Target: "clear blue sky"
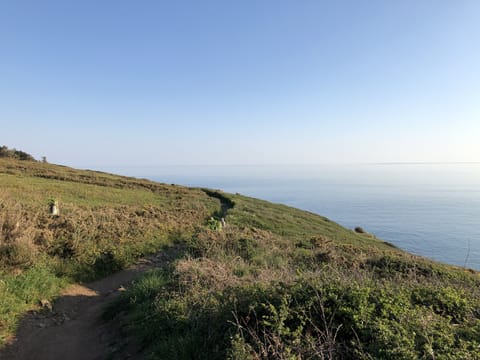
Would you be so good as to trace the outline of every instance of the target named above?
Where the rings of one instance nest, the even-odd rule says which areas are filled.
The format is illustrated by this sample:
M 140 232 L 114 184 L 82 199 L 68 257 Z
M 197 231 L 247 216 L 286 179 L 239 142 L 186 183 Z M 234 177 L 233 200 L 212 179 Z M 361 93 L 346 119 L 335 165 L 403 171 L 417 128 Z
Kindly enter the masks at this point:
M 38 157 L 45 155 L 52 162 L 70 165 L 243 164 L 286 164 L 421 161 L 480 161 L 480 0 L 327 1 L 315 0 L 167 1 L 15 0 L 0 2 L 0 143 L 27 151 Z

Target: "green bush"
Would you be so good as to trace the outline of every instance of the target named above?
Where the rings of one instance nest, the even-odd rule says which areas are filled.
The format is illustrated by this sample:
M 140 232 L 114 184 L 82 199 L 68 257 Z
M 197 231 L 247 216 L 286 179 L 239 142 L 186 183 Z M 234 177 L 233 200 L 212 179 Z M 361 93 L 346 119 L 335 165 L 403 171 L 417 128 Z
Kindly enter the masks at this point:
M 464 292 L 451 287 L 437 287 L 421 286 L 423 287 L 418 287 L 412 291 L 412 299 L 413 303 L 425 306 L 431 308 L 435 313 L 445 317 L 451 318 L 454 322 L 458 323 L 464 320 L 473 310 L 472 305 L 466 297 Z
M 207 227 L 211 230 L 222 230 L 222 226 L 221 222 L 217 219 L 213 218 L 215 217 L 209 217 L 211 218 L 207 220 Z

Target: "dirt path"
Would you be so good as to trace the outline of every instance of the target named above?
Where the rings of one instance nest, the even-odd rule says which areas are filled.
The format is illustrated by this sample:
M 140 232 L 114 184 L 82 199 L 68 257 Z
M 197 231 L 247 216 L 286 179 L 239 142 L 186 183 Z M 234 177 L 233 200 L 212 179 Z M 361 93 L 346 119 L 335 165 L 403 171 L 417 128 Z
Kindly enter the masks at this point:
M 232 209 L 234 206 L 234 202 L 229 198 L 222 193 L 220 192 L 207 189 L 202 189 L 207 195 L 213 198 L 219 199 L 221 207 L 219 212 L 218 210 L 215 215 L 220 218 L 225 218 L 227 215 L 228 210 Z
M 129 283 L 141 273 L 153 268 L 163 267 L 179 255 L 179 249 L 173 248 L 149 258 L 141 260 L 138 264 L 108 277 L 89 284 L 76 284 L 68 287 L 53 304 L 52 308 L 37 312 L 30 312 L 22 320 L 15 337 L 6 347 L 0 350 L 0 360 L 97 360 L 109 358 L 134 359 L 141 359 L 139 352 L 130 344 L 126 344 L 125 338 L 121 336 L 120 325 L 116 323 L 102 323 L 100 317 L 105 306 L 117 298 Z M 234 204 L 230 199 L 216 191 L 204 190 L 209 196 L 219 199 L 221 207 L 217 213 L 218 217 L 225 217 Z
M 15 339 L 0 352 L 0 359 L 5 360 L 15 359 L 20 360 L 53 360 L 57 359 L 66 360 L 83 360 L 104 359 L 116 351 L 118 356 L 118 348 L 123 346 L 119 328 L 109 324 L 102 323 L 99 319 L 104 307 L 118 296 L 131 281 L 141 273 L 156 267 L 161 267 L 168 263 L 175 255 L 169 252 L 160 254 L 141 261 L 136 265 L 125 270 L 90 284 L 74 285 L 67 288 L 53 304 L 51 310 L 46 309 L 40 312 L 31 312 L 24 317 L 17 332 Z M 121 359 L 135 359 L 140 357 L 136 353 L 135 349 L 126 347 L 121 350 Z

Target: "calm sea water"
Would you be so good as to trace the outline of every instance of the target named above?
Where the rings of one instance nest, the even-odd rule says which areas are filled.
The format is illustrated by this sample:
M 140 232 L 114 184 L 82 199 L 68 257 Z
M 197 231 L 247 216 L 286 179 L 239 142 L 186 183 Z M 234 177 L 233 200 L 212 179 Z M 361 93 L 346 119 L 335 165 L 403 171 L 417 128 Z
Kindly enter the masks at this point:
M 174 166 L 148 168 L 125 168 L 116 170 L 129 175 L 144 177 L 161 182 L 220 189 L 229 192 L 247 195 L 289 205 L 321 214 L 349 228 L 360 226 L 405 250 L 444 262 L 480 270 L 480 164 L 380 164 L 376 165 L 336 166 L 235 166 L 226 167 Z

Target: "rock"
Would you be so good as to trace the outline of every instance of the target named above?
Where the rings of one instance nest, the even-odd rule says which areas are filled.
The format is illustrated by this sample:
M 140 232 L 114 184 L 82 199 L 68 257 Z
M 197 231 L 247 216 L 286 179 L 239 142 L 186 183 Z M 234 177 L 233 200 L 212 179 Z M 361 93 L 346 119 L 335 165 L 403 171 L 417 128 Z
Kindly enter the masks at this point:
M 354 230 L 356 233 L 365 234 L 367 233 L 363 228 L 358 226 L 359 227 L 355 227 Z
M 40 300 L 40 306 L 45 309 L 49 309 L 47 310 L 52 311 L 53 309 L 53 307 L 51 303 L 49 303 L 51 302 L 45 299 L 41 299 L 43 300 Z

